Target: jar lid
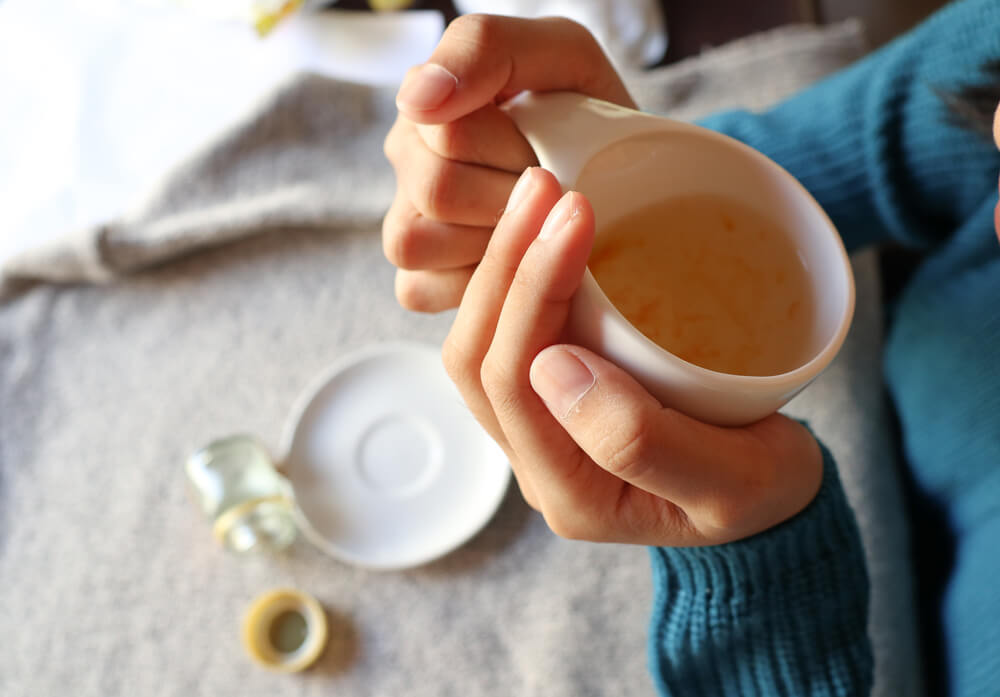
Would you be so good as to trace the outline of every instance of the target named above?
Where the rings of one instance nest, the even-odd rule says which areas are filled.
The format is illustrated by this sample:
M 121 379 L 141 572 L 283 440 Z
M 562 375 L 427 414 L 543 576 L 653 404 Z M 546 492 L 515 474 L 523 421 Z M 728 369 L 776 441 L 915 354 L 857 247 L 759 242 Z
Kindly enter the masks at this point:
M 292 485 L 300 531 L 322 550 L 343 561 L 375 569 L 397 569 L 421 564 L 443 555 L 467 541 L 490 520 L 503 499 L 511 474 L 505 455 L 472 416 L 442 366 L 439 348 L 417 343 L 373 344 L 338 361 L 303 394 L 293 411 L 284 433 L 281 469 Z
M 305 669 L 319 657 L 327 643 L 328 631 L 326 615 L 318 601 L 311 596 L 295 589 L 281 588 L 267 592 L 255 599 L 246 614 L 243 626 L 243 644 L 252 659 L 264 667 L 283 672 L 295 672 Z

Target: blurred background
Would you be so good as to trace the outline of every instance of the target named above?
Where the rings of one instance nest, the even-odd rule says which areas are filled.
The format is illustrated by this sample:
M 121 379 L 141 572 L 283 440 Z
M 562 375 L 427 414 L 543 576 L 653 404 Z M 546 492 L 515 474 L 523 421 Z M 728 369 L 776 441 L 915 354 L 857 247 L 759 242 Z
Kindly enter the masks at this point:
M 872 46 L 878 46 L 945 4 L 946 0 L 760 0 L 756 2 L 742 2 L 738 0 L 654 0 L 671 22 L 670 46 L 662 62 L 669 63 L 697 53 L 706 46 L 717 45 L 745 35 L 790 23 L 830 23 L 851 17 L 862 19 Z M 456 5 L 463 6 L 462 0 L 428 0 L 422 3 L 418 0 L 413 6 L 439 9 L 450 18 L 458 15 Z M 342 0 L 340 7 L 365 8 L 367 0 Z M 586 5 L 589 0 L 581 0 L 575 4 Z
M 567 14 L 590 26 L 622 67 L 633 68 L 670 64 L 745 35 L 792 23 L 832 23 L 854 15 L 863 19 L 870 46 L 878 46 L 944 3 L 940 0 L 768 0 L 750 3 L 737 0 L 553 0 L 534 2 L 511 0 L 342 0 L 338 2 L 289 3 L 285 0 L 48 0 L 0 0 L 0 73 L 6 98 L 0 104 L 0 193 L 0 264 L 24 249 L 115 217 L 172 166 L 250 109 L 255 101 L 297 72 L 310 71 L 337 78 L 381 85 L 397 84 L 406 68 L 427 58 L 447 22 L 463 12 L 484 11 L 513 14 Z M 262 11 L 269 11 L 273 30 L 261 38 L 252 29 Z M 406 8 L 404 12 L 372 12 L 372 6 Z

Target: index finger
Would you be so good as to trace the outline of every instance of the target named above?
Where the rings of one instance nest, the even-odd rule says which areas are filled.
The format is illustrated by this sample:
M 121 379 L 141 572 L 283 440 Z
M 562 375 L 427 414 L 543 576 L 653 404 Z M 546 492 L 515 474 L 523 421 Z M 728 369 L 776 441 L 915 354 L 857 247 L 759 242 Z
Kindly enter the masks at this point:
M 616 72 L 593 36 L 579 24 L 563 18 L 525 19 L 485 15 L 465 15 L 452 22 L 428 62 L 411 70 L 404 80 L 397 96 L 397 108 L 414 122 L 429 124 L 447 123 L 491 103 L 500 103 L 524 90 L 539 91 L 570 90 L 633 108 L 634 103 Z

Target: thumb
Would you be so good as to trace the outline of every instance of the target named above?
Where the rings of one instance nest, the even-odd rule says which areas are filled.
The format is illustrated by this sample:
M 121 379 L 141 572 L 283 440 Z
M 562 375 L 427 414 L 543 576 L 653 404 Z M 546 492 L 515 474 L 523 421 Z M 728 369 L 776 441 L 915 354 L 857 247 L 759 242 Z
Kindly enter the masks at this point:
M 411 120 L 426 124 L 447 123 L 489 104 L 501 102 L 524 90 L 539 91 L 570 90 L 633 108 L 634 103 L 613 67 L 592 35 L 581 25 L 564 18 L 525 19 L 487 15 L 464 15 L 450 24 L 428 62 L 410 70 L 397 93 L 397 108 Z
M 592 352 L 576 346 L 552 346 L 539 353 L 530 368 L 531 385 L 570 436 L 598 466 L 626 482 L 682 508 L 703 532 L 751 534 L 789 518 L 806 506 L 818 489 L 822 474 L 821 456 L 814 438 L 804 426 L 778 413 L 744 428 L 724 428 L 701 422 L 662 405 L 626 372 Z

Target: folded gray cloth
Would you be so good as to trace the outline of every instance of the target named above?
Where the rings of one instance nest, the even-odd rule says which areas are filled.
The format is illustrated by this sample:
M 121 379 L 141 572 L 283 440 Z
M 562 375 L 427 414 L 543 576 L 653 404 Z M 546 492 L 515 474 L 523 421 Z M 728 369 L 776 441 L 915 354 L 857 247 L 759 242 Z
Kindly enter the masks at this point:
M 104 281 L 204 247 L 287 226 L 309 226 L 331 230 L 355 229 L 381 219 L 395 187 L 389 166 L 380 155 L 382 140 L 395 115 L 394 91 L 327 80 L 316 76 L 299 76 L 260 104 L 257 110 L 161 179 L 160 185 L 128 213 L 99 227 L 77 231 L 48 245 L 27 250 L 0 267 L 0 300 L 33 280 L 60 282 Z M 820 29 L 807 26 L 792 26 L 750 37 L 673 66 L 626 76 L 630 91 L 644 110 L 686 120 L 726 107 L 762 108 L 858 57 L 864 51 L 861 26 L 850 21 Z
M 300 541 L 283 557 L 238 558 L 222 552 L 184 488 L 184 456 L 216 437 L 249 431 L 273 446 L 298 392 L 343 352 L 373 341 L 405 338 L 440 343 L 453 315 L 418 316 L 399 309 L 392 295 L 392 269 L 382 257 L 377 228 L 395 187 L 380 145 L 394 115 L 392 93 L 305 76 L 287 85 L 245 120 L 163 179 L 162 187 L 121 218 L 13 260 L 2 275 L 6 299 L 0 306 L 0 622 L 0 694 L 5 695 L 316 695 L 543 695 L 547 697 L 654 693 L 646 668 L 645 640 L 651 589 L 646 551 L 640 547 L 570 542 L 554 537 L 513 487 L 492 523 L 471 542 L 437 562 L 405 572 L 374 573 L 341 564 Z M 870 501 L 894 501 L 878 361 L 881 323 L 873 258 L 856 259 L 859 305 L 854 331 L 836 364 L 790 408 L 809 419 L 837 456 L 862 523 L 874 582 L 872 625 L 880 695 L 914 694 L 909 668 L 916 664 L 909 581 L 905 576 L 905 536 L 898 506 L 874 510 Z M 863 50 L 859 27 L 848 23 L 824 29 L 795 27 L 741 42 L 672 67 L 629 79 L 641 103 L 655 109 L 689 116 L 730 105 L 762 106 L 845 64 Z M 255 595 L 277 585 L 295 585 L 319 597 L 331 615 L 331 644 L 315 669 L 291 678 L 254 668 L 239 646 L 239 619 Z
M 391 170 L 381 155 L 381 143 L 395 114 L 394 91 L 335 81 L 305 74 L 294 79 L 261 103 L 257 110 L 162 178 L 160 185 L 126 214 L 103 225 L 79 231 L 11 259 L 0 272 L 0 299 L 33 280 L 60 282 L 105 281 L 181 255 L 266 231 L 290 227 L 314 227 L 329 230 L 352 230 L 371 225 L 381 218 L 395 190 Z

